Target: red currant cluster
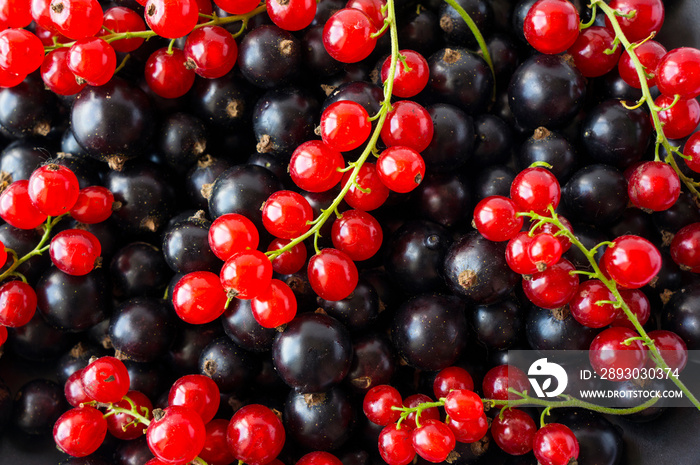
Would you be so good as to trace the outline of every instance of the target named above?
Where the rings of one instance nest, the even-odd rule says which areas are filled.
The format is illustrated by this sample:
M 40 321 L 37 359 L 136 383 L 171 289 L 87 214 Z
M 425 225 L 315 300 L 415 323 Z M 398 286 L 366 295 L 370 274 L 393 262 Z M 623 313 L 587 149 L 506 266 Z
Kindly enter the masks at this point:
M 6 327 L 20 327 L 26 325 L 34 316 L 37 306 L 37 294 L 17 268 L 32 257 L 48 251 L 52 262 L 60 271 L 73 276 L 84 276 L 100 264 L 101 244 L 94 234 L 78 227 L 64 230 L 51 237 L 51 230 L 66 214 L 81 224 L 95 224 L 105 221 L 111 214 L 115 203 L 112 193 L 106 188 L 99 186 L 90 186 L 80 189 L 77 177 L 69 168 L 55 163 L 48 163 L 34 171 L 28 180 L 16 181 L 7 186 L 0 196 L 0 218 L 18 229 L 30 230 L 43 225 L 43 237 L 33 250 L 22 257 L 0 243 L 3 250 L 0 259 L 1 265 L 6 266 L 8 251 L 13 260 L 0 275 L 0 279 L 15 278 L 0 285 L 0 323 L 2 330 L 0 342 L 4 343 L 7 336 Z
M 101 357 L 73 374 L 65 384 L 66 398 L 74 408 L 63 414 L 55 424 L 53 434 L 58 448 L 75 457 L 83 457 L 91 454 L 101 446 L 107 432 L 119 439 L 132 440 L 145 434 L 151 451 L 155 457 L 148 465 L 189 463 L 198 458 L 209 464 L 228 463 L 237 460 L 253 465 L 263 465 L 274 461 L 284 445 L 285 433 L 282 422 L 270 408 L 257 404 L 247 405 L 236 412 L 230 421 L 214 419 L 220 403 L 220 390 L 212 378 L 202 375 L 186 375 L 175 381 L 168 394 L 167 407 L 154 410 L 151 401 L 139 391 L 130 391 L 130 378 L 126 367 L 122 361 L 113 357 Z
M 513 395 L 507 388 L 526 390 L 528 383 L 527 377 L 520 369 L 504 365 L 492 368 L 486 375 L 483 382 L 483 392 L 488 398 L 484 401 L 474 391 L 473 381 L 468 371 L 454 366 L 443 369 L 437 374 L 433 386 L 437 402 L 422 394 L 417 394 L 404 399 L 396 389 L 388 385 L 375 386 L 366 393 L 363 403 L 364 413 L 371 422 L 385 427 L 379 435 L 379 451 L 382 458 L 390 465 L 407 465 L 418 455 L 429 462 L 440 463 L 448 459 L 457 442 L 469 444 L 481 441 L 490 429 L 494 440 L 502 450 L 511 455 L 522 455 L 532 451 L 541 465 L 568 465 L 579 455 L 579 444 L 572 431 L 563 424 L 551 423 L 537 430 L 534 420 L 525 412 L 516 408 L 502 410 L 493 420 L 488 419 L 484 411 L 491 401 L 508 401 Z M 445 409 L 445 418 L 442 422 L 439 406 Z

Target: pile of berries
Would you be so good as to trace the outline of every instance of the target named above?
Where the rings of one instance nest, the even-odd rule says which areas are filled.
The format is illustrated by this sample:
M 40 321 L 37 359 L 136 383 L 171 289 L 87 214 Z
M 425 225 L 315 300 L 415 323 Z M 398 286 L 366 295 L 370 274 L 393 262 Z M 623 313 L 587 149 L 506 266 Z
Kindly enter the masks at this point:
M 616 412 L 593 404 L 530 403 L 528 375 L 509 363 L 508 349 L 586 350 L 596 372 L 666 368 L 678 379 L 693 349 L 700 348 L 700 185 L 691 178 L 700 171 L 700 50 L 686 47 L 668 51 L 655 39 L 666 17 L 662 0 L 591 0 L 590 6 L 567 0 L 447 0 L 446 4 L 364 0 L 120 0 L 112 4 L 90 0 L 0 0 L 0 344 L 4 349 L 0 370 L 18 394 L 0 381 L 0 427 L 6 436 L 51 434 L 60 451 L 39 450 L 66 465 L 187 464 L 309 465 L 447 463 L 620 464 L 624 435 L 602 413 Z M 15 368 L 50 361 L 59 371 L 22 385 Z M 667 410 L 661 404 L 648 407 L 630 403 L 630 421 L 655 419 Z M 638 380 L 595 384 L 619 393 L 640 388 Z

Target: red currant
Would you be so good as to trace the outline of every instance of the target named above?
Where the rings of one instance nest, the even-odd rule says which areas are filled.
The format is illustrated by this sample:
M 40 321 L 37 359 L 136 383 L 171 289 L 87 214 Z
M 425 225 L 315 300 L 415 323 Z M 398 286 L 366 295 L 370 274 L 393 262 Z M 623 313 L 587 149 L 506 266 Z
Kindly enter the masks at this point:
M 14 182 L 1 193 L 0 198 L 0 217 L 9 224 L 20 229 L 33 229 L 37 227 L 46 220 L 47 215 L 43 213 L 33 204 L 28 193 L 28 180 L 20 180 Z
M 380 434 L 378 439 L 379 451 L 381 458 L 389 465 L 407 465 L 414 460 L 416 453 L 412 441 L 412 430 L 402 424 L 401 428 L 397 429 L 396 424 L 390 424 L 383 429 Z
M 606 371 L 613 370 L 622 374 L 615 379 L 632 379 L 632 370 L 644 368 L 647 355 L 647 347 L 639 340 L 632 340 L 629 345 L 625 343 L 628 339 L 639 337 L 635 330 L 621 327 L 612 327 L 604 330 L 595 337 L 590 346 L 589 355 L 591 366 L 599 375 L 603 375 Z
M 88 231 L 80 229 L 69 229 L 58 233 L 51 241 L 49 252 L 52 262 L 63 272 L 73 276 L 83 276 L 93 270 L 101 253 L 101 245 L 97 237 L 92 233 Z
M 539 429 L 535 435 L 533 443 L 533 452 L 539 464 L 544 465 L 568 465 L 573 462 L 575 462 L 579 455 L 579 444 L 576 437 L 570 428 L 562 424 L 556 423 L 551 423 Z
M 402 50 L 398 53 L 404 58 L 396 66 L 392 91 L 392 95 L 401 98 L 409 98 L 414 96 L 421 92 L 427 84 L 429 79 L 429 69 L 427 61 L 420 53 L 412 50 Z M 382 83 L 387 81 L 390 69 L 391 57 L 387 57 L 382 65 L 381 72 Z
M 108 430 L 114 437 L 123 440 L 132 440 L 141 437 L 143 434 L 144 426 L 138 422 L 134 422 L 134 417 L 126 413 L 118 412 L 106 417 Z M 133 402 L 136 408 L 136 412 L 144 417 L 149 418 L 153 409 L 152 403 L 148 397 L 139 391 L 129 391 L 126 396 Z M 132 406 L 125 398 L 113 404 L 116 407 L 131 410 Z
M 659 119 L 663 125 L 663 130 L 666 137 L 672 139 L 681 139 L 693 133 L 700 122 L 700 103 L 695 99 L 680 100 L 669 108 L 675 99 L 662 93 L 653 103 L 659 107 L 668 109 L 658 112 Z
M 259 295 L 269 287 L 272 277 L 272 266 L 270 261 L 264 253 L 256 250 L 247 250 L 233 254 L 225 263 L 220 272 L 221 283 L 230 296 L 248 300 L 253 298 Z
M 350 207 L 359 210 L 366 211 L 370 211 L 380 207 L 385 202 L 389 195 L 389 189 L 381 181 L 376 169 L 376 165 L 371 163 L 364 163 L 358 172 L 356 179 L 356 183 L 351 186 L 344 199 Z M 352 171 L 344 173 L 342 180 L 342 185 L 346 185 L 349 182 Z
M 679 177 L 669 164 L 659 161 L 649 161 L 640 164 L 633 170 L 628 181 L 628 194 L 631 202 L 639 208 L 643 208 L 655 211 L 662 211 L 667 209 L 675 204 L 680 195 L 681 189 L 681 185 Z
M 180 97 L 187 93 L 194 83 L 195 77 L 195 72 L 185 67 L 186 58 L 182 50 L 174 48 L 170 52 L 167 47 L 158 50 L 152 54 L 147 60 L 144 73 L 146 82 L 153 92 L 159 96 L 165 98 L 175 98 Z
M 178 316 L 184 321 L 191 324 L 203 324 L 216 320 L 224 311 L 227 298 L 219 277 L 214 273 L 206 271 L 197 271 L 185 275 L 178 281 L 173 290 L 172 297 L 173 306 Z
M 299 242 L 290 249 L 275 257 L 272 261 L 272 266 L 274 271 L 280 274 L 293 274 L 297 272 L 303 267 L 306 262 L 307 256 L 307 252 L 306 247 L 303 242 Z M 278 250 L 287 246 L 290 241 L 277 238 L 272 241 L 268 247 L 268 252 Z
M 289 171 L 291 178 L 298 187 L 309 192 L 324 192 L 334 187 L 342 179 L 343 174 L 340 170 L 344 165 L 344 160 L 340 152 L 332 148 L 323 142 L 315 140 L 306 142 L 295 149 L 290 160 Z M 321 126 L 323 127 L 323 116 Z
M 106 35 L 110 32 L 107 29 L 116 33 L 136 32 L 145 31 L 145 23 L 141 16 L 131 9 L 125 7 L 117 6 L 107 10 L 104 15 L 103 28 L 98 35 Z M 145 39 L 137 37 L 135 38 L 123 39 L 112 42 L 112 45 L 116 51 L 126 53 L 136 50 L 142 45 Z
M 618 46 L 614 52 L 609 54 L 604 53 L 607 50 L 612 50 L 615 37 L 614 32 L 606 27 L 598 26 L 592 26 L 582 31 L 572 46 L 568 48 L 567 53 L 572 56 L 576 67 L 586 78 L 598 77 L 610 72 L 618 63 L 622 47 Z M 639 49 L 637 47 L 635 54 Z
M 333 103 L 326 108 L 321 115 L 320 126 L 320 134 L 323 141 L 329 147 L 334 150 L 341 152 L 349 151 L 359 147 L 365 142 L 371 133 L 372 125 L 369 119 L 369 115 L 363 106 L 356 102 L 348 100 L 341 100 Z
M 700 223 L 691 223 L 680 230 L 675 234 L 670 246 L 670 250 L 673 261 L 683 269 L 695 272 L 700 272 Z
M 662 262 L 661 254 L 652 243 L 642 237 L 631 235 L 617 237 L 611 246 L 607 248 L 602 258 L 601 263 L 611 278 L 622 287 L 633 289 L 639 288 L 647 284 L 654 278 L 661 268 Z
M 530 301 L 541 308 L 554 309 L 564 306 L 572 300 L 578 290 L 579 282 L 578 274 L 571 274 L 575 269 L 574 265 L 566 259 L 561 259 L 559 262 L 540 272 L 535 273 L 528 279 L 523 279 L 522 283 L 522 287 L 526 295 Z
M 37 297 L 33 288 L 28 284 L 22 281 L 11 281 L 5 283 L 0 286 L 0 325 L 11 327 L 20 327 L 26 325 L 32 318 L 36 312 L 37 304 Z
M 437 374 L 433 383 L 433 391 L 437 399 L 438 398 L 446 397 L 449 392 L 456 389 L 474 390 L 474 383 L 472 378 L 468 371 L 460 367 L 452 366 L 443 369 Z
M 371 36 L 378 30 L 369 16 L 362 11 L 349 8 L 345 8 L 336 12 L 326 21 L 323 32 L 323 41 L 326 51 L 335 59 L 344 63 L 355 63 L 364 59 L 373 51 L 376 43 L 376 38 Z
M 76 201 L 69 213 L 77 221 L 84 224 L 94 224 L 102 222 L 106 220 L 111 216 L 114 205 L 114 196 L 107 188 L 100 186 L 89 186 L 80 190 Z
M 184 53 L 187 59 L 185 63 L 186 67 L 202 77 L 212 79 L 222 77 L 231 71 L 237 59 L 238 53 L 238 48 L 234 38 L 228 31 L 219 26 L 205 26 L 192 31 L 187 37 L 184 48 Z
M 426 149 L 432 140 L 434 129 L 432 119 L 426 109 L 419 104 L 412 101 L 404 100 L 392 104 L 393 109 L 388 113 L 384 124 L 381 130 L 381 139 L 388 147 L 395 146 L 404 146 L 412 149 L 417 152 L 421 152 Z
M 370 389 L 365 395 L 363 402 L 363 412 L 371 422 L 381 426 L 386 426 L 397 422 L 402 412 L 391 407 L 402 408 L 402 397 L 396 388 L 388 385 L 378 385 Z
M 301 195 L 295 192 L 286 190 L 273 193 L 265 202 L 262 209 L 262 221 L 265 228 L 271 234 L 276 237 L 284 239 L 293 239 L 303 234 L 309 230 L 314 214 L 309 202 Z
M 249 465 L 265 465 L 277 457 L 285 443 L 285 431 L 281 421 L 270 408 L 257 404 L 252 404 L 239 409 L 232 417 L 227 430 L 227 439 L 229 447 L 235 458 Z
M 190 374 L 182 377 L 175 381 L 170 389 L 168 397 L 168 405 L 173 406 L 177 405 L 189 408 L 197 413 L 205 424 L 213 419 L 219 407 L 220 401 L 220 392 L 218 386 L 210 377 L 198 374 Z
M 656 73 L 657 66 L 661 59 L 666 53 L 666 49 L 659 43 L 653 40 L 648 40 L 634 49 L 634 53 L 638 58 L 641 64 L 645 67 L 645 71 L 652 76 L 646 80 L 649 87 L 656 85 Z M 635 67 L 627 51 L 622 53 L 618 65 L 618 71 L 621 78 L 629 85 L 640 90 L 641 86 L 640 79 Z
M 575 6 L 567 0 L 539 0 L 531 6 L 524 20 L 524 35 L 529 44 L 539 52 L 546 54 L 558 54 L 564 52 L 575 43 L 579 33 L 579 15 Z
M 8 72 L 19 75 L 26 75 L 38 69 L 41 65 L 44 59 L 44 49 L 43 45 L 38 37 L 25 29 L 7 29 L 0 32 L 0 68 L 4 68 Z
M 609 302 L 615 300 L 613 295 L 605 285 L 600 280 L 592 279 L 581 283 L 576 294 L 569 305 L 571 313 L 575 320 L 585 326 L 593 328 L 601 328 L 610 325 L 618 316 L 621 311 L 609 303 L 598 304 L 603 301 Z
M 684 99 L 693 99 L 700 94 L 700 50 L 688 47 L 682 47 L 670 51 L 662 57 L 656 68 L 657 86 L 661 93 L 667 95 L 679 95 Z
M 208 241 L 211 249 L 217 257 L 224 261 L 231 257 L 235 253 L 244 251 L 248 249 L 257 249 L 259 242 L 259 234 L 256 227 L 253 222 L 241 214 L 235 213 L 227 213 L 216 218 L 212 223 L 209 230 Z
M 103 10 L 98 0 L 52 0 L 50 4 L 50 10 L 49 12 L 53 27 L 63 35 L 71 39 L 76 40 L 84 39 L 95 36 L 100 30 L 103 24 Z
M 105 84 L 113 77 L 117 63 L 116 54 L 113 47 L 101 38 L 92 37 L 77 40 L 70 48 L 68 56 L 68 67 L 78 78 L 92 86 L 100 86 Z
M 272 279 L 269 287 L 259 295 L 252 299 L 251 306 L 253 315 L 256 321 L 262 326 L 266 328 L 275 328 L 288 323 L 293 319 L 297 311 L 297 301 L 294 293 L 288 285 L 284 282 L 276 279 Z
M 451 429 L 444 423 L 438 420 L 429 419 L 421 422 L 421 426 L 414 430 L 412 434 L 412 440 L 414 449 L 419 456 L 430 462 L 437 463 L 443 462 L 454 449 L 456 444 L 456 441 Z
M 317 8 L 317 4 L 315 0 L 268 0 L 266 3 L 266 8 L 269 16 L 273 23 L 282 29 L 289 31 L 297 31 L 305 28 L 310 25 L 315 16 Z
M 381 246 L 383 238 L 383 233 L 380 225 L 376 219 L 368 213 L 358 210 L 349 210 L 342 213 L 344 214 L 333 223 L 331 235 L 334 247 L 348 255 L 354 261 L 360 261 L 369 259 L 376 254 Z
M 149 448 L 155 457 L 167 463 L 173 464 L 188 463 L 194 460 L 204 447 L 205 437 L 205 425 L 198 413 L 191 409 L 181 406 L 170 406 L 160 411 L 154 411 L 154 418 L 148 426 L 146 436 Z
M 412 148 L 401 146 L 393 146 L 384 150 L 381 154 L 376 164 L 377 172 L 383 184 L 394 192 L 405 193 L 409 192 L 416 188 L 423 181 L 425 174 L 425 163 L 421 155 Z
M 170 39 L 174 39 L 185 36 L 191 32 L 197 24 L 199 17 L 198 6 L 196 0 L 148 0 L 145 6 L 145 18 L 148 25 L 156 34 L 162 37 Z
M 48 53 L 45 58 L 41 66 L 41 76 L 45 84 L 51 91 L 60 95 L 74 95 L 83 89 L 87 84 L 77 82 L 75 74 L 68 68 L 68 49 L 64 48 L 59 48 Z
M 625 15 L 635 12 L 629 19 L 619 15 L 617 19 L 622 30 L 625 35 L 630 42 L 637 42 L 647 38 L 653 33 L 657 33 L 660 29 L 663 23 L 665 15 L 664 6 L 662 0 L 611 0 L 609 6 L 613 9 Z M 610 20 L 606 17 L 606 23 L 607 27 L 611 28 Z
M 92 399 L 98 402 L 105 403 L 111 403 L 120 401 L 128 391 L 130 386 L 130 379 L 128 371 L 123 362 L 115 357 L 106 356 L 98 359 L 87 365 L 82 374 L 81 379 L 87 395 Z
M 336 249 L 328 248 L 315 255 L 309 260 L 308 269 L 308 274 L 309 282 L 314 292 L 323 299 L 330 301 L 336 301 L 344 299 L 350 295 L 357 285 L 359 276 L 358 275 L 357 267 L 348 255 Z
M 97 450 L 105 439 L 107 428 L 107 422 L 100 411 L 91 407 L 82 407 L 69 410 L 59 417 L 54 425 L 53 432 L 54 439 L 59 449 L 68 454 L 75 457 L 83 457 L 91 454 Z
M 516 204 L 511 199 L 501 196 L 491 196 L 483 199 L 478 203 L 474 210 L 474 223 L 478 231 L 488 240 L 497 242 L 510 240 L 521 230 L 523 223 L 523 218 L 515 215 L 518 211 Z
M 491 432 L 496 443 L 502 450 L 511 455 L 524 455 L 532 449 L 536 431 L 535 421 L 526 413 L 519 409 L 511 408 L 503 411 L 501 415 L 497 415 L 494 419 L 491 426 Z

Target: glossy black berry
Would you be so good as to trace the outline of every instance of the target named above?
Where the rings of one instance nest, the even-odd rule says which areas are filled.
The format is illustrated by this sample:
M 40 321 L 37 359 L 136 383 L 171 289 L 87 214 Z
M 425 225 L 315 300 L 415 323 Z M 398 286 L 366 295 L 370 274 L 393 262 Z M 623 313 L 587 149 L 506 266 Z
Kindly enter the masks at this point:
M 299 70 L 302 56 L 300 41 L 294 37 L 291 33 L 273 25 L 264 25 L 254 29 L 245 35 L 239 46 L 238 65 L 244 77 L 252 84 L 259 87 L 269 89 L 289 82 Z
M 521 145 L 517 154 L 517 165 L 520 170 L 524 170 L 536 162 L 545 162 L 552 166 L 551 172 L 556 177 L 560 184 L 565 183 L 573 173 L 576 168 L 578 158 L 575 149 L 565 137 L 556 132 L 550 131 L 543 127 L 535 129 L 531 137 L 524 141 Z
M 584 102 L 586 87 L 585 79 L 578 70 L 566 61 L 561 55 L 534 55 L 521 64 L 513 75 L 508 88 L 509 106 L 518 124 L 524 128 L 530 130 L 543 126 L 551 130 L 564 126 L 578 113 Z
M 611 165 L 594 164 L 576 171 L 562 189 L 562 200 L 569 215 L 567 219 L 595 225 L 603 225 L 611 223 L 621 216 L 627 206 L 628 201 L 627 188 L 627 183 L 623 175 Z
M 342 381 L 348 373 L 352 359 L 352 343 L 348 332 L 342 324 L 330 316 L 316 313 L 302 313 L 290 322 L 282 333 L 277 335 L 272 346 L 272 357 L 275 368 L 284 381 L 295 390 L 302 393 L 319 393 Z
M 175 337 L 174 315 L 164 301 L 152 298 L 136 298 L 126 301 L 117 307 L 110 320 L 109 335 L 113 347 L 122 353 L 124 357 L 137 362 L 148 362 L 156 360 L 167 352 Z
M 113 257 L 109 267 L 111 281 L 114 295 L 122 299 L 140 296 L 147 297 L 159 297 L 163 295 L 163 290 L 167 285 L 172 274 L 165 261 L 162 252 L 158 247 L 146 242 L 132 242 L 121 248 Z
M 199 373 L 208 376 L 214 380 L 222 392 L 231 392 L 240 393 L 250 390 L 251 382 L 259 371 L 260 367 L 259 360 L 245 350 L 238 346 L 227 337 L 222 337 L 214 340 L 202 350 L 199 360 Z
M 474 144 L 474 123 L 471 117 L 455 106 L 448 104 L 436 104 L 426 108 L 432 119 L 434 132 L 432 140 L 426 149 L 421 154 L 430 173 L 443 172 L 451 172 L 463 166 L 471 157 Z
M 209 229 L 211 222 L 204 217 L 204 212 L 190 216 L 187 220 L 178 222 L 165 230 L 163 237 L 162 250 L 166 263 L 176 273 L 188 273 L 196 271 L 210 271 L 215 273 L 219 272 L 223 263 L 211 250 L 208 239 Z
M 258 142 L 257 151 L 265 153 L 271 152 L 276 154 L 285 153 L 290 154 L 293 150 L 311 137 L 313 133 L 315 123 L 318 117 L 318 102 L 309 94 L 298 88 L 290 87 L 268 91 L 258 100 L 253 111 L 253 129 Z
M 488 304 L 503 299 L 519 283 L 520 277 L 509 268 L 505 260 L 505 242 L 493 242 L 483 238 L 478 232 L 474 231 L 462 236 L 453 243 L 445 256 L 443 272 L 447 283 L 451 291 L 468 299 L 473 302 L 481 304 Z
M 52 381 L 45 379 L 35 379 L 24 384 L 18 392 L 15 397 L 12 419 L 12 425 L 27 434 L 36 435 L 49 433 L 52 429 L 55 422 L 62 413 L 69 408 L 63 392 L 63 387 Z
M 252 312 L 250 300 L 233 299 L 221 318 L 221 324 L 227 336 L 241 348 L 254 352 L 265 352 L 270 350 L 276 333 L 275 329 L 267 328 L 262 327 L 255 319 Z
M 391 325 L 391 340 L 398 354 L 410 365 L 421 370 L 438 371 L 451 365 L 458 359 L 466 344 L 467 326 L 463 303 L 458 297 L 433 294 L 427 294 L 414 297 L 399 307 Z
M 479 56 L 463 48 L 452 47 L 439 50 L 429 58 L 430 76 L 428 85 L 429 93 L 436 101 L 456 105 L 463 109 L 467 114 L 476 115 L 484 112 L 490 103 L 493 87 L 493 76 L 485 61 Z
M 531 348 L 537 350 L 588 350 L 591 342 L 599 331 L 595 329 L 585 327 L 579 323 L 572 317 L 568 307 L 552 310 L 543 309 L 532 305 L 526 321 L 526 333 L 528 342 Z

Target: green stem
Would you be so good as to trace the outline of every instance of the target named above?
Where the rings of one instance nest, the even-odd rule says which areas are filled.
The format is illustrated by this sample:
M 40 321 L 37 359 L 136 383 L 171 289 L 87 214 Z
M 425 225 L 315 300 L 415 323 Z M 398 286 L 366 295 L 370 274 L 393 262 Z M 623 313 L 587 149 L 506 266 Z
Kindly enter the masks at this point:
M 263 3 L 250 12 L 242 15 L 234 15 L 226 17 L 211 16 L 211 20 L 204 23 L 198 24 L 193 28 L 196 29 L 207 26 L 218 26 L 241 21 L 243 22 L 243 27 L 245 27 L 251 17 L 266 11 L 266 5 Z M 109 43 L 118 40 L 136 38 L 142 38 L 147 40 L 158 35 L 154 31 L 150 30 L 144 31 L 127 32 L 108 34 L 100 38 Z M 53 45 L 45 47 L 45 54 L 58 48 L 72 46 L 75 42 L 66 43 L 56 43 Z M 240 30 L 234 37 L 240 34 Z
M 660 109 L 656 106 L 647 81 L 647 74 L 644 67 L 637 56 L 635 51 L 636 45 L 629 42 L 621 28 L 618 19 L 619 14 L 602 0 L 591 0 L 590 6 L 600 8 L 608 18 L 618 40 L 625 48 L 636 71 L 640 82 L 643 97 L 642 98 L 649 108 L 654 128 L 657 135 L 655 143 L 656 145 L 656 158 L 658 162 L 659 146 L 663 146 L 667 154 L 665 161 L 672 167 L 679 177 L 696 199 L 700 199 L 700 193 L 697 188 L 698 184 L 681 172 L 677 164 L 673 155 L 678 152 L 678 148 L 671 146 L 663 130 L 663 125 L 659 118 Z
M 304 234 L 292 240 L 285 247 L 265 253 L 269 259 L 273 260 L 283 253 L 312 236 L 318 237 L 318 233 L 327 220 L 335 212 L 347 193 L 354 184 L 361 168 L 369 156 L 373 153 L 388 113 L 391 109 L 391 98 L 399 54 L 398 33 L 394 5 L 394 0 L 388 0 L 386 4 L 387 9 L 385 22 L 389 24 L 391 43 L 391 58 L 388 76 L 384 84 L 383 99 L 378 115 L 376 127 L 362 153 L 355 162 L 348 180 L 334 200 L 319 216 L 312 227 Z
M 483 57 L 490 69 L 494 80 L 492 95 L 492 100 L 495 100 L 496 92 L 496 75 L 494 66 L 485 41 L 476 24 L 465 10 L 454 0 L 443 0 L 449 5 L 456 10 L 473 34 L 481 50 Z
M 16 272 L 16 269 L 28 260 L 35 256 L 40 255 L 48 250 L 50 246 L 46 244 L 50 237 L 52 230 L 55 226 L 66 214 L 54 217 L 48 217 L 46 221 L 42 227 L 44 231 L 40 240 L 32 251 L 19 258 L 15 252 L 8 249 L 8 252 L 13 256 L 13 262 L 6 271 L 0 274 L 0 282 L 11 276 L 19 276 L 22 280 L 26 282 L 26 280 L 20 273 Z
M 484 399 L 484 403 L 492 407 L 502 407 L 509 408 L 523 406 L 540 406 L 545 407 L 545 412 L 554 408 L 575 407 L 606 414 L 621 415 L 627 415 L 639 412 L 653 406 L 659 399 L 653 398 L 635 407 L 627 408 L 611 408 L 601 406 L 574 398 L 568 395 L 562 397 L 566 400 L 556 401 L 536 398 L 528 396 L 525 392 L 519 392 L 510 387 L 508 391 L 522 397 L 518 399 L 499 400 L 495 399 Z M 544 417 L 544 412 L 541 420 L 542 422 Z
M 526 216 L 536 220 L 538 224 L 545 223 L 550 223 L 556 226 L 584 255 L 593 269 L 594 278 L 599 280 L 607 287 L 614 297 L 619 306 L 632 324 L 644 343 L 648 348 L 657 367 L 665 371 L 671 369 L 663 359 L 660 353 L 652 340 L 622 297 L 615 282 L 611 279 L 605 277 L 600 268 L 595 258 L 595 254 L 600 244 L 591 249 L 587 249 L 573 233 L 567 229 L 550 206 L 550 210 L 551 218 L 531 212 L 527 213 L 522 213 L 522 216 Z M 670 376 L 671 381 L 681 390 L 694 406 L 700 410 L 700 402 L 678 377 Z

